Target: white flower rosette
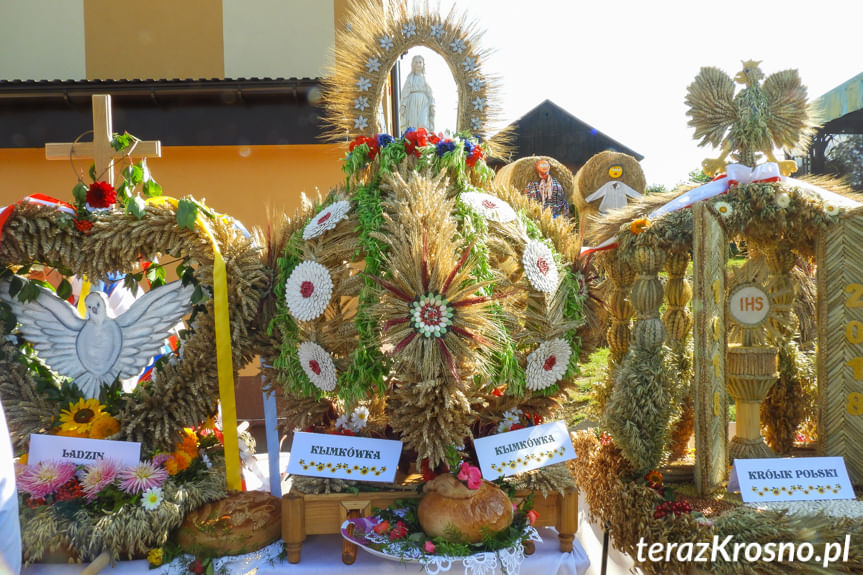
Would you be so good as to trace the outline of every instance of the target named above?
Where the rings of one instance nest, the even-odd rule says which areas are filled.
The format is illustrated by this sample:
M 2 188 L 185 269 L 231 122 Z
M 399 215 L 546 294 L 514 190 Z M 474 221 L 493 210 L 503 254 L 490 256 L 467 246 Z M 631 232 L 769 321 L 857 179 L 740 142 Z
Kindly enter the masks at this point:
M 527 358 L 526 376 L 527 388 L 533 391 L 543 390 L 562 379 L 568 367 L 572 351 L 568 342 L 561 338 L 555 338 L 541 343 Z
M 559 280 L 559 273 L 551 249 L 544 243 L 538 240 L 530 240 L 526 246 L 523 254 L 522 261 L 526 274 L 531 285 L 540 292 L 553 293 L 557 288 Z
M 335 366 L 331 356 L 326 350 L 319 345 L 309 341 L 299 344 L 298 355 L 302 368 L 313 384 L 323 391 L 328 392 L 333 391 L 336 385 L 337 379 Z
M 350 202 L 346 201 L 338 201 L 327 206 L 315 215 L 304 228 L 303 235 L 303 239 L 307 240 L 315 238 L 332 229 L 341 221 L 346 217 L 350 210 Z
M 513 208 L 505 201 L 490 194 L 479 192 L 471 191 L 460 194 L 460 199 L 485 218 L 492 221 L 500 223 L 507 223 L 516 219 L 517 215 Z
M 286 282 L 285 291 L 286 302 L 291 314 L 300 321 L 311 321 L 323 314 L 331 299 L 333 288 L 333 283 L 328 270 L 321 264 L 311 261 L 303 261 L 293 270 Z

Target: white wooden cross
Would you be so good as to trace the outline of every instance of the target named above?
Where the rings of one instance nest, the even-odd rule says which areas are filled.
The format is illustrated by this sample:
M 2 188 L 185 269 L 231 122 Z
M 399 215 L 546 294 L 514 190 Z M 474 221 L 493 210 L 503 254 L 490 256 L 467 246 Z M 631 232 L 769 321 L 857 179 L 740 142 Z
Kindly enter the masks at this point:
M 114 160 L 123 158 L 129 155 L 136 157 L 161 157 L 161 141 L 138 141 L 131 152 L 129 150 L 117 151 L 110 145 L 113 139 L 111 101 L 110 95 L 92 95 L 93 130 L 93 142 L 59 143 L 47 143 L 45 147 L 47 160 L 66 160 L 80 158 L 94 160 L 96 174 L 99 179 L 114 186 Z

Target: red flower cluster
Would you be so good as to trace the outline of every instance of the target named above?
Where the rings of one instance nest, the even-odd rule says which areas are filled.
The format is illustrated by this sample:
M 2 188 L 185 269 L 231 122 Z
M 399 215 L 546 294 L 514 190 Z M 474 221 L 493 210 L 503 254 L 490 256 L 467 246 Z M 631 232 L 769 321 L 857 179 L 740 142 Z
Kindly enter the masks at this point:
M 466 159 L 466 165 L 473 168 L 478 160 L 484 158 L 484 154 L 481 145 L 475 145 Z
M 196 559 L 188 565 L 188 570 L 195 575 L 202 575 L 205 569 L 203 564 L 200 560 Z
M 55 501 L 63 501 L 80 498 L 84 495 L 83 490 L 79 481 L 77 478 L 73 477 L 60 488 L 55 496 Z
M 93 226 L 93 222 L 88 220 L 80 220 L 76 219 L 74 222 L 74 226 L 77 231 L 87 234 L 91 230 Z
M 526 513 L 527 518 L 530 525 L 534 526 L 536 521 L 539 517 L 539 513 L 534 509 L 532 509 Z
M 349 149 L 352 153 L 356 147 L 365 144 L 368 146 L 369 152 L 368 156 L 370 160 L 374 160 L 379 152 L 379 148 L 377 139 L 373 137 L 363 136 L 359 136 L 350 144 Z
M 47 504 L 46 498 L 38 498 L 28 497 L 26 500 L 26 504 L 29 508 L 33 509 Z
M 108 208 L 116 202 L 116 190 L 108 183 L 103 181 L 101 182 L 96 182 L 90 185 L 86 194 L 86 201 L 89 206 L 93 208 Z
M 685 501 L 665 501 L 659 505 L 658 505 L 653 516 L 656 519 L 660 519 L 670 515 L 678 516 L 684 513 L 691 513 L 692 509 L 691 505 Z
M 405 144 L 405 150 L 408 155 L 412 154 L 419 157 L 421 153 L 419 149 L 430 144 L 437 145 L 441 140 L 441 136 L 433 133 L 429 133 L 425 128 L 417 128 L 419 129 L 407 131 L 404 136 Z
M 402 539 L 406 537 L 408 533 L 407 527 L 403 522 L 399 521 L 393 526 L 391 527 L 388 520 L 384 520 L 373 528 L 374 532 L 380 535 L 388 535 L 389 538 L 393 540 Z

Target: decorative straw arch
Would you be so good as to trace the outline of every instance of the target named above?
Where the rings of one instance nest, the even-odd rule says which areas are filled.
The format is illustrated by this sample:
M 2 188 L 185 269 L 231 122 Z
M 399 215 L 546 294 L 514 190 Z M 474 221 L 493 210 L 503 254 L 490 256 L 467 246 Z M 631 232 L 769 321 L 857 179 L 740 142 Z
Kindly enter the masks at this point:
M 454 8 L 445 18 L 431 10 L 427 3 L 413 11 L 409 9 L 406 2 L 392 2 L 385 6 L 381 3 L 368 1 L 357 4 L 349 16 L 347 29 L 337 31 L 335 61 L 330 74 L 323 82 L 323 99 L 325 103 L 325 120 L 328 125 L 327 138 L 336 142 L 376 133 L 376 109 L 391 69 L 398 58 L 411 47 L 424 46 L 434 51 L 444 59 L 453 75 L 458 91 L 457 131 L 467 131 L 485 138 L 490 120 L 496 118 L 499 108 L 494 96 L 497 92 L 497 80 L 484 73 L 482 67 L 489 54 L 488 50 L 479 48 L 480 33 L 477 24 L 463 16 L 456 16 Z

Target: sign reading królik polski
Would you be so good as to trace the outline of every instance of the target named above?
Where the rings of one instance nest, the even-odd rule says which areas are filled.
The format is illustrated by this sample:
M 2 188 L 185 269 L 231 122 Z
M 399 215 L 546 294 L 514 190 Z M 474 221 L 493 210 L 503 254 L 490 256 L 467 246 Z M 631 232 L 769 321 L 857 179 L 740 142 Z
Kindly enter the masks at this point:
M 576 458 L 569 433 L 563 421 L 558 421 L 475 439 L 474 444 L 484 479 L 491 480 L 504 476 L 508 476 Z
M 321 477 L 348 479 L 377 482 L 390 482 L 394 480 L 403 443 L 399 441 L 366 438 L 353 436 L 296 432 L 292 444 L 287 472 L 292 474 Z
M 836 499 L 854 499 L 855 495 L 842 457 L 801 457 L 799 458 L 765 459 L 736 459 L 731 474 L 727 488 L 729 492 L 740 491 L 743 502 L 802 501 Z
M 112 459 L 126 466 L 137 466 L 140 461 L 141 444 L 137 442 L 68 437 L 51 435 L 31 434 L 30 439 L 30 447 L 28 455 L 28 465 L 35 465 L 43 461 L 54 460 L 64 460 L 73 462 L 77 464 L 88 464 L 108 459 Z

